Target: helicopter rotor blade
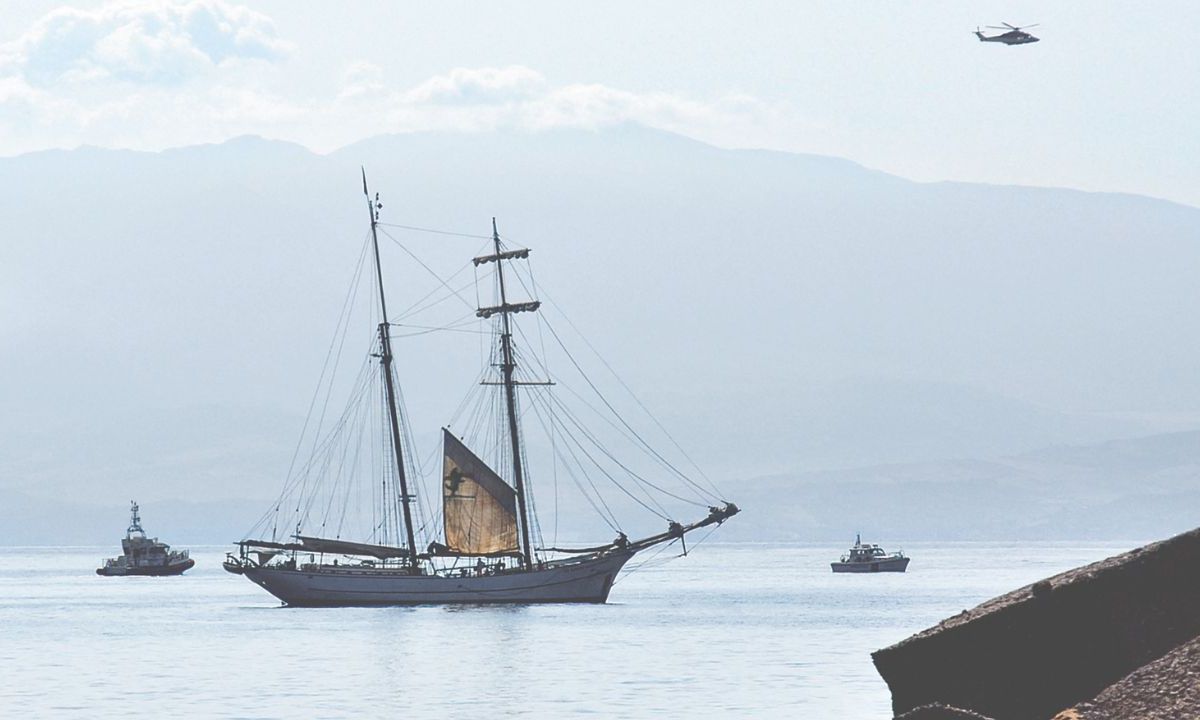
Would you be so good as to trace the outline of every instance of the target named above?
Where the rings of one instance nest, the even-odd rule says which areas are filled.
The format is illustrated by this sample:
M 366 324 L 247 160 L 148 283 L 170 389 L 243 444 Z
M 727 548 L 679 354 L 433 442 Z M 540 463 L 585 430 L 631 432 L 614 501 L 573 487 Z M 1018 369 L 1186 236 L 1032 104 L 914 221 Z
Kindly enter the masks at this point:
M 1016 26 L 1009 24 L 1006 22 L 1002 22 L 1003 25 L 1011 29 L 1016 30 L 1020 30 L 1020 28 Z
M 985 28 L 992 29 L 1002 30 L 1006 30 L 1010 29 L 1009 27 L 997 26 L 985 26 Z

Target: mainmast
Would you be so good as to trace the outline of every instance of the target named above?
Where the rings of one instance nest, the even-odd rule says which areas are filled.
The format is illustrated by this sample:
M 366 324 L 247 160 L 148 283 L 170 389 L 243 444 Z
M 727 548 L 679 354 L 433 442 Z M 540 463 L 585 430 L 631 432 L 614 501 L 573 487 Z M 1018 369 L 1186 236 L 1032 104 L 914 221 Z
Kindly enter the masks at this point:
M 406 533 L 408 556 L 410 567 L 416 569 L 418 560 L 410 508 L 411 498 L 408 489 L 401 439 L 401 435 L 392 368 L 392 356 L 388 318 L 381 267 L 377 233 L 378 209 L 382 206 L 378 201 L 378 194 L 373 201 L 368 191 L 364 168 L 363 173 L 363 187 L 367 200 L 369 213 L 382 318 L 378 328 L 381 345 L 381 363 L 384 379 L 395 459 L 397 478 L 400 486 L 404 527 Z
M 509 314 L 517 312 L 536 311 L 541 303 L 537 301 L 509 304 L 507 300 L 502 261 L 509 259 L 523 259 L 528 257 L 529 249 L 522 249 L 502 252 L 495 219 L 493 217 L 493 235 L 494 255 L 474 258 L 475 266 L 493 261 L 497 262 L 497 272 L 500 300 L 500 306 L 481 308 L 477 311 L 477 316 L 486 319 L 500 313 L 502 321 L 501 345 L 502 351 L 502 362 L 501 366 L 509 430 L 514 485 L 519 510 L 521 553 L 525 569 L 533 568 L 532 548 L 526 493 L 521 459 L 520 442 L 516 405 L 515 386 L 521 384 L 513 380 L 515 367 Z

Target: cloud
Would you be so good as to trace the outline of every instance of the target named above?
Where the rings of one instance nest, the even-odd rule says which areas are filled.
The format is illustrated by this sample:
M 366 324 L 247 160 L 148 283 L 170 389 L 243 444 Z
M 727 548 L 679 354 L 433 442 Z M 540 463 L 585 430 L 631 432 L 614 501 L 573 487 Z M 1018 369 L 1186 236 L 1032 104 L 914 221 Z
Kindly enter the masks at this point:
M 480 105 L 503 103 L 525 100 L 544 92 L 547 83 L 541 73 L 524 66 L 513 65 L 501 68 L 455 68 L 447 74 L 433 77 L 404 94 L 404 100 L 410 103 Z
M 60 83 L 85 84 L 113 80 L 135 83 L 175 85 L 225 65 L 242 61 L 277 59 L 287 52 L 289 46 L 277 36 L 271 19 L 260 13 L 219 0 L 193 0 L 189 2 L 121 2 L 106 4 L 92 11 L 63 7 L 44 16 L 19 38 L 0 47 L 0 74 L 19 77 L 36 87 L 48 87 Z
M 89 11 L 63 7 L 42 17 L 14 41 L 0 45 L 0 154 L 83 144 L 148 150 L 223 140 L 237 135 L 254 134 L 298 142 L 322 152 L 377 134 L 416 131 L 478 132 L 506 128 L 537 130 L 560 127 L 595 128 L 630 122 L 676 131 L 717 142 L 736 137 L 771 114 L 771 109 L 752 98 L 733 96 L 701 99 L 670 92 L 635 92 L 595 83 L 555 84 L 537 70 L 523 65 L 456 67 L 412 85 L 391 82 L 383 68 L 366 58 L 346 63 L 340 82 L 316 88 L 289 75 L 291 44 L 277 34 L 271 17 L 225 0 L 141 0 L 137 2 L 111 2 Z
M 352 63 L 343 71 L 342 88 L 337 96 L 339 101 L 352 101 L 358 98 L 375 96 L 387 91 L 383 71 L 379 66 L 369 62 L 360 60 Z
M 764 112 L 763 104 L 744 96 L 731 96 L 712 101 L 701 101 L 666 92 L 638 93 L 599 84 L 571 84 L 554 87 L 536 70 L 518 64 L 504 67 L 456 68 L 445 74 L 435 76 L 407 90 L 388 92 L 382 83 L 382 73 L 375 67 L 371 74 L 372 100 L 386 108 L 397 122 L 418 125 L 413 129 L 427 129 L 430 121 L 438 123 L 442 128 L 468 131 L 492 129 L 499 126 L 515 126 L 533 130 L 558 127 L 596 128 L 630 122 L 658 125 L 683 126 L 693 122 L 718 123 Z M 360 96 L 361 84 L 357 84 L 353 93 L 344 92 L 343 97 Z
M 536 130 L 564 127 L 594 129 L 631 122 L 687 133 L 704 134 L 772 119 L 779 113 L 751 96 L 732 95 L 710 100 L 700 100 L 669 92 L 638 93 L 595 83 L 554 86 L 538 71 L 524 66 L 457 68 L 406 89 L 387 86 L 381 69 L 369 63 L 355 63 L 347 70 L 344 87 L 337 100 L 349 117 L 370 117 L 377 125 L 359 130 L 365 134 L 429 130 L 472 132 L 509 128 Z
M 736 123 L 763 117 L 769 112 L 765 104 L 746 96 L 729 96 L 710 101 L 701 101 L 666 92 L 639 93 L 622 90 L 599 84 L 573 84 L 556 89 L 523 108 L 523 123 L 534 128 L 567 126 L 590 128 L 632 122 L 673 129 L 685 128 L 697 124 L 707 125 Z

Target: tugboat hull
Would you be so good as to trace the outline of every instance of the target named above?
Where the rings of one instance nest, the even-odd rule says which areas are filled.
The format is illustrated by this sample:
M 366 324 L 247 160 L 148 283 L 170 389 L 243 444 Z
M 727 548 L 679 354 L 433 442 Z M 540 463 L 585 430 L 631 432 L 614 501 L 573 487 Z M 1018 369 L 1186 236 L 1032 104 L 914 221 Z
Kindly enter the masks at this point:
M 182 562 L 167 565 L 149 566 L 125 566 L 115 565 L 98 568 L 95 573 L 102 576 L 171 576 L 179 575 L 194 566 L 195 561 L 190 558 Z
M 905 572 L 910 560 L 908 557 L 899 557 L 859 562 L 832 562 L 831 566 L 834 573 L 866 573 L 889 572 Z
M 322 565 L 292 569 L 276 566 L 244 566 L 225 569 L 245 576 L 288 605 L 297 607 L 454 604 L 605 603 L 618 571 L 633 556 L 632 552 L 614 554 L 575 563 L 551 566 L 526 572 L 518 571 L 460 577 L 437 575 L 410 575 L 394 570 Z

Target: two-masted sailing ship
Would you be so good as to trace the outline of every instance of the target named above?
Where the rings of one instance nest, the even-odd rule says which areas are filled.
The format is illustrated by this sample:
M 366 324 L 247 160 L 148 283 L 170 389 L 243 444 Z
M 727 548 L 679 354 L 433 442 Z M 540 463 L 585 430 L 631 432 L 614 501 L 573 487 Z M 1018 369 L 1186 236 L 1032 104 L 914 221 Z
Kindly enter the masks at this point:
M 477 388 L 501 394 L 490 406 L 498 416 L 480 443 L 491 446 L 496 462 L 488 464 L 449 428 L 442 431 L 441 508 L 422 524 L 415 508 L 420 477 L 395 365 L 393 331 L 400 323 L 390 322 L 380 255 L 380 202 L 369 194 L 364 171 L 363 178 L 371 229 L 361 258 L 372 257 L 379 312 L 371 343 L 376 363 L 365 363 L 363 373 L 382 378 L 382 384 L 368 382 L 352 395 L 361 398 L 376 394 L 384 407 L 383 418 L 375 427 L 378 440 L 373 500 L 378 505 L 363 536 L 346 537 L 346 510 L 332 511 L 334 495 L 353 496 L 345 477 L 360 451 L 354 443 L 337 444 L 358 422 L 353 412 L 344 414 L 327 439 L 314 442 L 316 450 L 336 459 L 309 463 L 285 485 L 285 492 L 257 528 L 258 536 L 240 541 L 223 565 L 227 571 L 247 577 L 289 606 L 347 606 L 404 604 L 605 602 L 621 569 L 640 551 L 679 542 L 686 553 L 686 535 L 701 528 L 718 525 L 740 510 L 714 492 L 688 500 L 708 513 L 687 524 L 655 509 L 666 509 L 652 495 L 654 489 L 682 499 L 614 458 L 614 462 L 642 485 L 636 492 L 622 485 L 624 493 L 665 520 L 665 530 L 632 540 L 621 530 L 611 543 L 572 548 L 546 547 L 540 541 L 522 430 L 522 399 L 548 389 L 549 381 L 525 380 L 519 374 L 514 315 L 539 311 L 538 299 L 513 301 L 512 275 L 506 275 L 507 265 L 528 259 L 528 248 L 511 248 L 501 240 L 494 220 L 486 254 L 473 258 L 472 267 L 493 273 L 496 304 L 475 308 L 473 322 L 489 324 L 490 354 Z M 617 471 L 601 467 L 612 454 L 594 447 L 596 436 L 583 431 L 562 436 L 556 447 L 559 457 L 593 465 L 615 484 Z M 620 431 L 693 488 L 702 488 L 647 444 L 620 418 Z M 325 479 L 335 487 L 321 503 L 299 497 Z M 539 396 L 529 403 L 537 414 L 551 405 Z M 569 415 L 558 427 L 560 433 L 579 418 Z M 573 438 L 581 451 L 562 451 Z M 324 518 L 317 522 L 315 508 L 325 504 Z M 576 479 L 582 490 L 597 484 Z M 430 540 L 422 549 L 418 532 Z M 360 274 L 368 262 L 360 258 Z

